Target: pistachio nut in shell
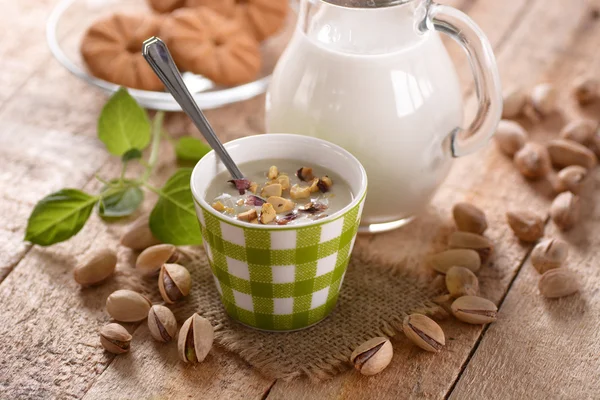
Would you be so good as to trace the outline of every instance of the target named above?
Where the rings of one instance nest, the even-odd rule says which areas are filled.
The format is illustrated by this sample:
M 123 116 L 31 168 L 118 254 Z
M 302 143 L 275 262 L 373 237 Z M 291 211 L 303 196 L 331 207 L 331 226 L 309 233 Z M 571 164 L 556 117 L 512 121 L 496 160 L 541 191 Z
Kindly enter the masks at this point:
M 179 256 L 177 249 L 174 245 L 168 244 L 160 244 L 149 247 L 140 253 L 136 261 L 136 269 L 144 275 L 147 276 L 152 276 L 159 272 L 163 264 L 176 262 L 178 260 Z
M 553 139 L 546 145 L 553 165 L 557 167 L 562 168 L 573 165 L 579 165 L 589 170 L 597 164 L 597 158 L 593 151 L 582 145 L 571 140 L 559 139 Z
M 588 170 L 582 166 L 574 165 L 573 166 L 569 166 L 559 171 L 557 175 L 558 180 L 559 184 L 559 191 L 569 191 L 577 195 L 581 190 L 584 184 L 586 178 L 588 174 Z
M 178 352 L 180 359 L 187 363 L 189 362 L 194 363 L 203 361 L 212 347 L 214 336 L 214 330 L 210 322 L 197 314 L 194 314 L 185 321 L 180 330 L 178 338 Z
M 454 249 L 458 248 L 465 249 L 471 249 L 476 251 L 479 255 L 482 263 L 486 263 L 492 255 L 494 247 L 492 242 L 488 238 L 474 233 L 458 231 L 451 234 L 449 240 L 449 248 Z
M 448 291 L 452 297 L 456 298 L 469 295 L 474 296 L 479 294 L 479 284 L 478 279 L 474 273 L 465 267 L 454 266 L 447 271 L 445 279 L 446 286 Z
M 517 122 L 505 120 L 501 120 L 495 132 L 494 139 L 497 146 L 501 152 L 512 158 L 515 154 L 525 146 L 529 136 L 526 130 L 519 124 Z
M 109 278 L 114 273 L 117 261 L 117 254 L 112 250 L 106 248 L 95 253 L 88 259 L 78 264 L 73 271 L 75 281 L 84 286 L 89 286 L 98 284 Z
M 570 192 L 563 192 L 556 197 L 553 201 L 550 210 L 550 214 L 553 221 L 560 230 L 568 230 L 574 227 L 576 223 L 580 220 L 581 212 L 581 202 L 579 197 Z
M 120 354 L 128 352 L 130 349 L 130 344 L 132 337 L 124 327 L 115 323 L 111 323 L 102 327 L 100 331 L 100 341 L 103 347 L 109 352 L 115 354 Z
M 188 270 L 184 267 L 178 264 L 164 264 L 161 268 L 158 281 L 159 290 L 163 300 L 167 303 L 172 304 L 184 297 L 188 295 L 191 288 L 191 276 Z
M 475 296 L 462 296 L 454 301 L 451 306 L 451 310 L 455 317 L 461 321 L 472 324 L 486 324 L 495 321 L 497 316 L 497 308 L 495 304 L 487 299 Z
M 137 251 L 143 250 L 149 247 L 161 243 L 152 233 L 149 226 L 149 215 L 146 214 L 140 217 L 127 227 L 120 240 L 121 245 Z
M 514 155 L 514 164 L 523 176 L 529 179 L 539 179 L 547 175 L 551 170 L 551 163 L 548 151 L 545 147 L 537 143 L 529 142 Z
M 538 113 L 542 116 L 546 116 L 551 114 L 556 111 L 558 102 L 558 94 L 556 89 L 553 84 L 547 83 L 542 83 L 535 86 L 532 90 L 530 94 L 530 100 L 531 104 Z
M 572 121 L 565 126 L 561 131 L 559 135 L 563 139 L 571 140 L 580 144 L 587 146 L 591 143 L 598 128 L 598 123 L 591 119 L 578 119 Z
M 547 298 L 559 298 L 574 294 L 579 291 L 580 287 L 579 281 L 574 272 L 566 268 L 560 268 L 556 269 L 552 269 L 545 272 L 540 278 L 538 287 L 542 295 Z
M 174 315 L 171 310 L 164 306 L 160 305 L 153 305 L 148 314 L 148 327 L 153 338 L 160 342 L 168 342 L 175 338 L 177 331 L 177 323 Z
M 551 269 L 559 268 L 567 259 L 569 251 L 569 247 L 567 243 L 559 239 L 546 239 L 537 244 L 532 251 L 530 259 L 532 264 L 537 271 L 542 274 Z
M 483 234 L 488 227 L 486 217 L 483 211 L 472 204 L 463 202 L 454 205 L 453 210 L 453 215 L 457 228 L 461 231 L 471 232 L 477 234 Z
M 519 116 L 522 112 L 527 102 L 527 94 L 522 88 L 518 87 L 513 87 L 506 90 L 503 94 L 503 105 L 502 118 L 515 118 Z
M 600 82 L 597 78 L 589 76 L 579 76 L 573 83 L 573 93 L 577 101 L 580 105 L 584 106 L 597 101 L 600 95 Z
M 125 322 L 135 322 L 140 321 L 146 318 L 151 307 L 151 303 L 150 300 L 141 294 L 130 290 L 117 290 L 108 297 L 106 303 L 106 309 L 111 317 L 118 321 Z
M 438 324 L 427 316 L 420 314 L 413 314 L 406 316 L 403 322 L 403 331 L 408 338 L 416 345 L 424 350 L 431 352 L 439 352 L 445 344 L 445 339 L 444 332 Z
M 528 242 L 534 242 L 543 237 L 544 231 L 544 220 L 538 215 L 528 211 L 520 210 L 513 210 L 506 213 L 507 221 L 514 234 L 521 240 Z
M 350 360 L 358 371 L 364 375 L 369 376 L 377 374 L 384 370 L 389 364 L 393 356 L 393 348 L 391 343 L 388 338 L 382 337 L 375 337 L 358 346 L 351 355 Z
M 481 266 L 481 260 L 479 255 L 475 250 L 467 249 L 451 249 L 429 256 L 428 261 L 432 268 L 438 272 L 445 274 L 452 266 L 462 266 L 469 269 L 474 272 L 477 272 Z

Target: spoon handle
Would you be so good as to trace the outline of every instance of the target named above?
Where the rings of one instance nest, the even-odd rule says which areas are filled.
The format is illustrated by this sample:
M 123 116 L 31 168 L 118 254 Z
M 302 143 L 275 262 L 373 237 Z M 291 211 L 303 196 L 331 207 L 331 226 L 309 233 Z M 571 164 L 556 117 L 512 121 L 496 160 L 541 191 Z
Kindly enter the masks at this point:
M 193 99 L 185 84 L 179 71 L 171 56 L 166 44 L 158 37 L 152 37 L 143 42 L 143 56 L 183 110 L 192 120 L 209 144 L 215 151 L 234 179 L 244 179 L 243 175 L 218 138 L 206 118 Z

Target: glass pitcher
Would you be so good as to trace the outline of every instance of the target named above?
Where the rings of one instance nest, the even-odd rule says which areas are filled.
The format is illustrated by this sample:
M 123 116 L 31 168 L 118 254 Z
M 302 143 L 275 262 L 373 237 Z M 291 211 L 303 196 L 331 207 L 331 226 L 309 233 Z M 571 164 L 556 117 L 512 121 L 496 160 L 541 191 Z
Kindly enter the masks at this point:
M 363 164 L 368 174 L 369 188 L 361 226 L 362 231 L 377 232 L 396 228 L 410 219 L 428 202 L 449 172 L 452 158 L 472 153 L 484 145 L 493 134 L 502 112 L 501 85 L 495 60 L 490 44 L 478 26 L 463 13 L 451 7 L 433 3 L 429 0 L 300 0 L 297 28 L 274 72 L 267 97 L 267 131 L 309 135 L 333 142 L 352 152 Z M 473 122 L 465 129 L 461 128 L 463 117 L 463 101 L 456 72 L 437 31 L 445 33 L 460 43 L 468 55 L 474 75 L 479 109 Z

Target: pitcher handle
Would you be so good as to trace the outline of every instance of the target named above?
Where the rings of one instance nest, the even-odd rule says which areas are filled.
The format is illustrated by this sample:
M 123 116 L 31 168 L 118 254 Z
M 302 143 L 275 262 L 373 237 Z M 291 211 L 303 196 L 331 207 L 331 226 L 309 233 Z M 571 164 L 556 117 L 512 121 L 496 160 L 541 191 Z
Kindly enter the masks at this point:
M 475 152 L 485 145 L 493 135 L 502 114 L 502 101 L 501 84 L 498 69 L 491 45 L 483 32 L 477 24 L 464 13 L 452 7 L 433 3 L 429 0 L 424 2 L 424 9 L 425 15 L 419 27 L 422 32 L 433 29 L 448 35 L 461 45 L 467 54 L 474 77 L 475 87 L 478 100 L 478 110 L 474 119 L 467 129 L 459 127 L 454 130 L 451 135 L 451 152 L 454 157 L 460 157 Z

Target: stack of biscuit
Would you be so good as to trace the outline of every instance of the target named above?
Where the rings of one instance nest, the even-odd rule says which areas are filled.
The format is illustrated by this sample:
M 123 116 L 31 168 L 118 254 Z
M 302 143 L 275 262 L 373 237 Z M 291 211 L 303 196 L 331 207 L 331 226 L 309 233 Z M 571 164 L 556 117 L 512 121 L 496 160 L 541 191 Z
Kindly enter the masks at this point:
M 163 86 L 142 56 L 141 49 L 143 41 L 152 36 L 159 36 L 167 43 L 174 59 L 180 69 L 204 76 L 219 85 L 232 86 L 250 82 L 256 79 L 261 69 L 260 43 L 280 30 L 285 23 L 288 11 L 288 0 L 147 0 L 151 7 L 158 14 L 138 15 L 115 14 L 94 23 L 86 32 L 81 43 L 81 53 L 90 72 L 97 77 L 130 88 L 154 91 L 162 90 Z

